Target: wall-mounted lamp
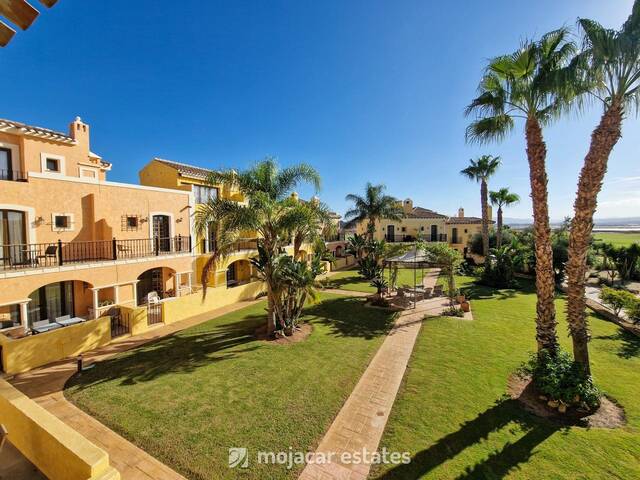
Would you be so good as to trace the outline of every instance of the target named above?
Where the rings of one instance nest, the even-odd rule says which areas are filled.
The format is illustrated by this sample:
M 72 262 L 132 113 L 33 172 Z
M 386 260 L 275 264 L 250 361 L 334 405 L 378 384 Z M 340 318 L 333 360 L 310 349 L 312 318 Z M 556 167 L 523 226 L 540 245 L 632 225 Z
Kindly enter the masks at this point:
M 40 226 L 44 224 L 45 222 L 44 218 L 42 216 L 38 216 L 35 220 L 34 222 L 35 226 Z
M 176 223 L 181 223 L 183 220 L 181 216 L 180 218 L 176 219 Z

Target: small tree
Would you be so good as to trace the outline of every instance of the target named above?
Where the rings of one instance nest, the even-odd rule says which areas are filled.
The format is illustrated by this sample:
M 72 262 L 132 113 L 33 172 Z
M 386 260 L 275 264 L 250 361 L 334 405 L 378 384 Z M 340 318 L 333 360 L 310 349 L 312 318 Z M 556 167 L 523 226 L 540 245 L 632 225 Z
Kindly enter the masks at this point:
M 600 298 L 603 304 L 611 308 L 616 316 L 619 316 L 620 312 L 633 302 L 636 298 L 631 292 L 621 289 L 615 289 L 607 287 L 604 287 L 600 294 Z
M 640 298 L 634 297 L 629 299 L 629 300 L 625 306 L 625 312 L 631 321 L 635 324 L 640 323 Z

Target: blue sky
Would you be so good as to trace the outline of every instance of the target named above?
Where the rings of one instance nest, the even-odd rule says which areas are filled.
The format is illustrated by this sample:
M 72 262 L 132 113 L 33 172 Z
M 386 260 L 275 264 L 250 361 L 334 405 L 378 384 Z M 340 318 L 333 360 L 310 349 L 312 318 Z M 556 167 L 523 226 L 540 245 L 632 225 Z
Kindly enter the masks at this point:
M 283 165 L 304 161 L 316 166 L 323 178 L 322 199 L 341 214 L 346 210 L 345 194 L 362 191 L 367 181 L 386 183 L 391 195 L 413 198 L 415 204 L 450 214 L 463 205 L 468 214 L 479 215 L 479 188 L 458 175 L 470 158 L 485 153 L 500 155 L 505 163 L 489 187 L 509 186 L 523 197 L 521 204 L 506 213 L 511 217 L 531 216 L 527 167 L 521 125 L 505 143 L 482 147 L 465 145 L 463 109 L 473 96 L 487 58 L 516 49 L 521 39 L 534 37 L 564 24 L 573 26 L 578 16 L 594 18 L 609 26 L 619 26 L 630 12 L 632 0 L 447 1 L 227 1 L 108 1 L 61 0 L 53 9 L 44 12 L 28 32 L 19 32 L 9 46 L 0 51 L 3 68 L 1 117 L 61 130 L 78 114 L 92 126 L 92 149 L 114 164 L 111 181 L 137 182 L 137 171 L 154 156 L 215 168 L 242 168 L 267 155 L 276 156 Z M 594 106 L 586 113 L 565 118 L 547 130 L 551 216 L 558 219 L 571 212 L 578 172 L 601 108 Z M 635 116 L 626 121 L 623 137 L 612 155 L 598 213 L 601 217 L 640 215 L 640 123 Z

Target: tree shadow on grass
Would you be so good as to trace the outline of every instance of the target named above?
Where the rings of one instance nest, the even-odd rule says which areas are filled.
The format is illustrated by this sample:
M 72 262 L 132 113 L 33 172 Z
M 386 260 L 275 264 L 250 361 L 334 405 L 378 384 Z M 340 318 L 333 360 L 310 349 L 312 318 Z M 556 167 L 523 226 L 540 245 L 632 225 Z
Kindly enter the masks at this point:
M 64 388 L 75 387 L 81 389 L 107 382 L 116 381 L 121 385 L 131 385 L 141 382 L 148 382 L 168 374 L 190 373 L 201 367 L 214 363 L 235 358 L 243 354 L 262 348 L 267 345 L 255 337 L 256 330 L 266 322 L 266 313 L 252 313 L 223 322 L 217 321 L 205 322 L 201 324 L 148 343 L 95 364 L 94 368 L 70 378 Z M 350 337 L 359 337 L 370 339 L 387 333 L 392 325 L 394 316 L 388 312 L 367 309 L 363 308 L 361 300 L 348 297 L 326 298 L 318 303 L 306 307 L 302 319 L 329 325 L 331 335 Z
M 640 356 L 640 337 L 637 336 L 621 328 L 614 334 L 610 335 L 603 335 L 594 337 L 594 340 L 610 340 L 620 342 L 617 354 L 618 357 L 626 359 L 636 358 Z
M 355 290 L 356 287 L 362 289 L 357 291 L 362 291 L 367 292 L 368 290 L 373 291 L 373 287 L 369 286 L 369 282 L 362 277 L 355 273 L 354 276 L 339 278 L 331 277 L 321 282 L 324 288 L 339 289 L 344 289 L 345 286 L 349 286 L 348 290 Z
M 264 320 L 264 316 L 252 315 L 233 322 L 212 325 L 204 324 L 143 345 L 135 349 L 106 360 L 96 363 L 94 368 L 69 378 L 65 388 L 77 387 L 81 389 L 105 382 L 116 380 L 122 385 L 131 385 L 140 382 L 152 381 L 163 375 L 181 373 L 190 373 L 202 366 L 234 358 L 240 354 L 258 349 L 260 345 L 254 335 L 255 330 Z
M 461 288 L 461 290 L 468 299 L 490 299 L 505 300 L 514 298 L 520 294 L 531 294 L 535 293 L 535 284 L 529 280 L 518 279 L 517 288 L 499 289 L 478 283 L 477 282 Z
M 454 458 L 466 449 L 488 438 L 490 434 L 503 428 L 514 421 L 527 432 L 514 443 L 507 443 L 503 448 L 495 450 L 486 458 L 467 468 L 465 472 L 457 477 L 461 479 L 482 478 L 502 478 L 520 465 L 529 461 L 536 447 L 563 428 L 542 419 L 538 419 L 523 411 L 516 400 L 506 398 L 496 402 L 492 407 L 486 410 L 473 419 L 462 424 L 458 430 L 441 438 L 428 448 L 421 451 L 414 455 L 410 463 L 397 466 L 377 477 L 378 480 L 389 480 L 394 479 L 411 480 L 420 478 L 447 461 Z
M 391 328 L 395 319 L 395 313 L 387 311 L 363 307 L 363 299 L 352 297 L 341 297 L 329 299 L 308 307 L 305 311 L 308 316 L 317 317 L 312 321 L 328 326 L 332 335 L 346 337 L 357 337 L 371 339 L 387 334 Z

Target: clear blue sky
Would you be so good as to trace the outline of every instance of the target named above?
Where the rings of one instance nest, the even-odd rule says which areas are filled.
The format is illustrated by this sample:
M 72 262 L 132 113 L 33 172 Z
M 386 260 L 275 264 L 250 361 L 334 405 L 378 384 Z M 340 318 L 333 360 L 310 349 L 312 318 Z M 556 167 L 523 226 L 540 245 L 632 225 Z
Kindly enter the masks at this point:
M 578 16 L 594 18 L 609 26 L 619 26 L 630 12 L 632 0 L 445 1 L 226 1 L 111 1 L 61 0 L 53 9 L 44 11 L 29 31 L 18 33 L 8 48 L 0 50 L 3 71 L 0 87 L 4 93 L 0 116 L 61 130 L 78 114 L 92 126 L 92 149 L 114 164 L 111 181 L 137 182 L 137 171 L 154 156 L 214 168 L 227 167 L 242 168 L 267 155 L 276 156 L 283 165 L 304 161 L 316 166 L 323 178 L 322 199 L 341 214 L 346 209 L 345 194 L 362 191 L 366 181 L 385 183 L 391 195 L 413 198 L 415 204 L 450 214 L 463 205 L 468 214 L 479 215 L 479 188 L 458 175 L 469 159 L 485 152 L 502 156 L 505 164 L 490 186 L 508 186 L 523 196 L 523 203 L 507 212 L 509 217 L 530 217 L 528 176 L 521 128 L 505 143 L 483 147 L 465 145 L 463 109 L 473 96 L 487 58 L 516 49 L 523 38 L 534 37 L 564 24 L 573 25 Z M 547 131 L 551 214 L 555 219 L 570 214 L 579 168 L 600 111 L 596 106 L 586 114 L 565 119 Z M 612 156 L 599 211 L 600 216 L 640 215 L 640 123 L 634 116 L 625 123 L 624 136 Z

